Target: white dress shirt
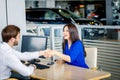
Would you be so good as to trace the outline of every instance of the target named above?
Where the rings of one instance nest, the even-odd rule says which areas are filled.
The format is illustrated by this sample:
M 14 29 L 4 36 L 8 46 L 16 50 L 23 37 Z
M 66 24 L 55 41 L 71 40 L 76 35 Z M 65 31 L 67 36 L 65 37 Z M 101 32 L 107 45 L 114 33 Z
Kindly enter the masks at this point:
M 26 52 L 22 53 L 18 51 L 17 51 L 11 47 L 6 43 L 5 42 L 1 42 L 0 45 L 0 80 L 6 79 L 10 77 L 11 75 L 11 70 L 15 70 L 16 71 L 22 75 L 24 76 L 28 76 L 33 73 L 34 67 L 32 66 L 27 66 L 29 67 L 25 66 L 22 62 L 21 64 L 21 60 L 30 60 L 36 58 L 40 57 L 39 56 L 39 52 L 38 51 L 36 52 Z

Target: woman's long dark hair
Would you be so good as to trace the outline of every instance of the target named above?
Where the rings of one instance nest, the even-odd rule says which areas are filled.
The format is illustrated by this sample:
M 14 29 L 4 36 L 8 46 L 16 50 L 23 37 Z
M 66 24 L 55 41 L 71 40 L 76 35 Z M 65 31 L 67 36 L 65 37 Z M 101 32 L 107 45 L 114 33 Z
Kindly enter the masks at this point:
M 68 24 L 67 24 L 63 27 L 63 32 L 64 30 L 64 28 L 67 27 L 68 27 L 69 32 L 70 34 L 70 38 L 72 42 L 73 43 L 78 40 L 80 40 L 79 37 L 78 31 L 76 26 L 74 24 L 70 23 Z M 65 45 L 67 41 L 68 40 L 63 39 L 62 47 L 63 51 L 65 49 Z M 86 55 L 85 48 L 84 51 L 85 54 L 84 54 L 86 58 Z M 84 44 L 83 47 L 84 48 Z

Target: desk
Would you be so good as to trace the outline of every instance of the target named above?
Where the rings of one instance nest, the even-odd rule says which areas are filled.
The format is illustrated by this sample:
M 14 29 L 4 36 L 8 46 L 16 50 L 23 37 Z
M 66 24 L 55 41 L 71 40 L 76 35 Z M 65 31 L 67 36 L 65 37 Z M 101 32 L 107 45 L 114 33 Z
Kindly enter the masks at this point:
M 97 80 L 109 77 L 112 75 L 108 72 L 100 71 L 88 69 L 83 68 L 69 65 L 67 64 L 58 64 L 56 63 L 52 65 L 51 64 L 50 68 L 41 70 L 37 69 L 36 69 L 32 75 L 30 76 L 40 78 L 47 80 Z

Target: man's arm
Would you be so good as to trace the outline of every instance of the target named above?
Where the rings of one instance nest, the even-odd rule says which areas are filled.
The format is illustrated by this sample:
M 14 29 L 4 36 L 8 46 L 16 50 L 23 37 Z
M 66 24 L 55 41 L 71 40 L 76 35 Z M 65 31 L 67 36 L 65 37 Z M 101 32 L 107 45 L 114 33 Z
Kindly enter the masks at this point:
M 35 69 L 33 65 L 27 66 L 21 63 L 21 62 L 17 56 L 13 55 L 9 55 L 6 60 L 7 61 L 5 61 L 7 66 L 13 70 L 19 73 L 24 76 L 28 76 L 32 74 L 34 70 Z

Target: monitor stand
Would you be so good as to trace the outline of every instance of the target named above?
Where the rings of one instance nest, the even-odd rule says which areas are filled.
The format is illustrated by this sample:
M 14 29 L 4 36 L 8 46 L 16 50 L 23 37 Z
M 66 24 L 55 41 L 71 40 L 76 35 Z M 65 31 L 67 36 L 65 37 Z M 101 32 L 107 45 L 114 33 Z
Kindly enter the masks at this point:
M 47 65 L 53 65 L 54 64 L 53 59 L 53 57 L 51 57 L 51 62 L 47 63 Z

